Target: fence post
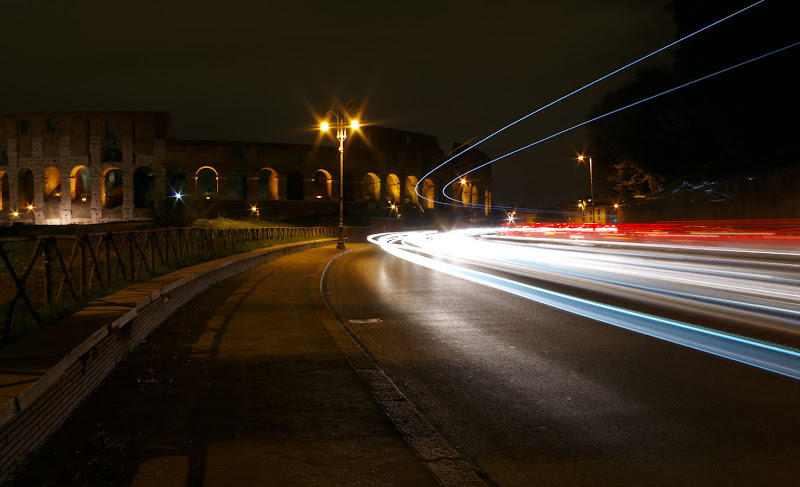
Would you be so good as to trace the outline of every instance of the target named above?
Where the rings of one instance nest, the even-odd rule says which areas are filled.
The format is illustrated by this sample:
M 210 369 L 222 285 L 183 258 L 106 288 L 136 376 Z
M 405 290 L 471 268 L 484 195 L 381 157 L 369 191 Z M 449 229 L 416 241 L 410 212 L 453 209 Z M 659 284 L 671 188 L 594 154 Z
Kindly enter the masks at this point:
M 88 295 L 88 273 L 86 243 L 83 239 L 89 237 L 79 237 L 80 253 L 80 269 L 81 291 L 82 296 L 85 297 Z
M 130 280 L 135 282 L 136 278 L 135 259 L 134 249 L 134 245 L 135 239 L 132 233 L 128 233 L 129 255 L 129 259 L 131 272 L 130 275 Z
M 54 302 L 55 290 L 55 284 L 53 281 L 53 275 L 52 266 L 54 258 L 52 246 L 55 239 L 52 237 L 43 238 L 44 250 L 43 254 L 44 258 L 45 292 L 47 307 L 52 306 Z
M 106 285 L 110 287 L 112 280 L 111 257 L 111 248 L 110 239 L 113 238 L 110 233 L 109 233 L 104 236 L 105 263 L 106 269 Z

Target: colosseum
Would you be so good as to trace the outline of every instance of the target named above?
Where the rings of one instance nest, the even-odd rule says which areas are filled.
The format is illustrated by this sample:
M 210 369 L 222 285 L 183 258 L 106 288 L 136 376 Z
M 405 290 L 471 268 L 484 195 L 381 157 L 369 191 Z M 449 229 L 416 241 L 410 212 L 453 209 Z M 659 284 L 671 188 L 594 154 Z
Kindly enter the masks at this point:
M 339 161 L 337 148 L 329 142 L 318 145 L 248 142 L 181 140 L 177 135 L 167 112 L 70 112 L 0 115 L 0 220 L 5 224 L 23 223 L 47 225 L 100 223 L 151 219 L 162 205 L 190 205 L 196 201 L 206 201 L 214 216 L 245 217 L 257 211 L 260 218 L 284 218 L 335 213 L 338 209 Z M 346 215 L 394 216 L 398 210 L 408 216 L 444 210 L 439 205 L 418 197 L 414 189 L 420 178 L 446 158 L 434 136 L 374 126 L 365 126 L 346 140 L 343 182 Z M 470 174 L 469 181 L 455 186 L 451 195 L 465 207 L 459 210 L 487 214 L 491 199 L 491 173 L 488 167 Z M 437 191 L 447 182 L 488 159 L 481 151 L 471 150 L 447 164 L 421 185 L 423 197 L 442 200 Z

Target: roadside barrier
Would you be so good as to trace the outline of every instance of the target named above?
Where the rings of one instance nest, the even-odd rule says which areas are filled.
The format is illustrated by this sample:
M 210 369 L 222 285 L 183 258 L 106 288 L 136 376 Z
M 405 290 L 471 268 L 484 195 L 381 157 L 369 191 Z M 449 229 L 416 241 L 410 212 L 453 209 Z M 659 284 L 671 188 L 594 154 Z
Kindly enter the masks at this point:
M 179 270 L 158 279 L 168 282 L 155 290 L 142 286 L 133 286 L 95 301 L 86 308 L 52 326 L 69 326 L 80 320 L 98 321 L 97 315 L 103 313 L 97 329 L 70 350 L 64 350 L 63 357 L 54 359 L 43 374 L 0 403 L 0 484 L 13 471 L 15 464 L 44 442 L 132 349 L 137 346 L 170 316 L 198 294 L 217 282 L 284 255 L 336 242 L 335 237 L 275 246 L 228 257 Z M 31 358 L 15 342 L 0 352 L 4 361 L 24 361 Z M 32 335 L 24 338 L 34 341 L 38 336 Z M 40 331 L 51 332 L 51 326 Z M 114 305 L 109 314 L 109 303 Z
M 50 311 L 70 299 L 77 302 L 88 297 L 98 288 L 111 288 L 121 283 L 132 282 L 148 276 L 157 269 L 165 270 L 173 268 L 182 260 L 243 246 L 249 243 L 272 240 L 277 241 L 298 238 L 310 239 L 335 236 L 336 227 L 276 227 L 249 229 L 218 230 L 192 227 L 117 232 L 91 233 L 80 235 L 46 236 L 0 239 L 0 285 L 6 282 L 0 295 L 0 304 L 8 303 L 0 319 L 5 322 L 1 330 L 4 343 L 14 334 L 14 319 L 17 312 L 25 313 L 38 324 L 43 324 L 42 313 Z

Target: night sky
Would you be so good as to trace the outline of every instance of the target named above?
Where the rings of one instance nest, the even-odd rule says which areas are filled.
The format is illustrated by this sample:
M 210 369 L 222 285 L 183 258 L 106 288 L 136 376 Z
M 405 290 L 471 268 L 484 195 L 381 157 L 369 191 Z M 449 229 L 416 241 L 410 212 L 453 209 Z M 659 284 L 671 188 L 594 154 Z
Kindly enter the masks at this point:
M 363 102 L 364 122 L 435 135 L 445 151 L 454 143 L 479 138 L 529 112 L 675 39 L 675 29 L 662 1 L 610 0 L 406 2 L 370 1 L 329 2 L 317 1 L 266 2 L 231 0 L 225 2 L 142 0 L 124 3 L 105 0 L 0 0 L 2 60 L 0 108 L 1 113 L 108 110 L 169 110 L 179 138 L 313 143 L 315 136 L 311 110 L 326 100 L 355 98 Z M 495 165 L 495 202 L 543 205 L 572 200 L 588 193 L 588 170 L 569 159 L 586 144 L 584 132 L 574 132 Z M 579 122 L 606 91 L 619 87 L 634 74 L 632 70 L 552 109 L 481 148 L 494 157 Z M 652 61 L 660 65 L 672 62 L 668 52 Z

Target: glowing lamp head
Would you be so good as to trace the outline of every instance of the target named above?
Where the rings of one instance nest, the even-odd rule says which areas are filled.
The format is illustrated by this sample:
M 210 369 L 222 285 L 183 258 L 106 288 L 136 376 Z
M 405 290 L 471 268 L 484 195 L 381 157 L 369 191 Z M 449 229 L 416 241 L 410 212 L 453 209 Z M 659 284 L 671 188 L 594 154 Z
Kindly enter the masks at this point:
M 585 157 L 583 155 L 579 155 L 578 158 L 578 160 L 582 162 L 583 160 L 584 162 Z
M 183 196 L 180 192 L 175 192 L 174 195 L 174 197 L 178 200 L 182 199 L 182 195 Z
M 465 185 L 467 181 L 466 182 L 466 178 L 462 178 L 461 177 L 460 182 L 463 186 L 464 183 Z
M 330 127 L 328 122 L 326 121 L 324 122 L 322 122 L 320 126 L 321 131 L 328 131 Z
M 351 129 L 355 130 L 359 129 L 360 125 L 358 121 L 356 120 L 352 120 L 350 124 Z
M 15 211 L 11 214 L 15 217 L 18 217 L 19 216 L 19 212 Z
M 252 206 L 251 209 L 252 212 L 255 212 L 259 209 L 255 206 Z
M 27 209 L 30 210 L 34 210 L 34 205 L 31 204 L 27 206 Z

